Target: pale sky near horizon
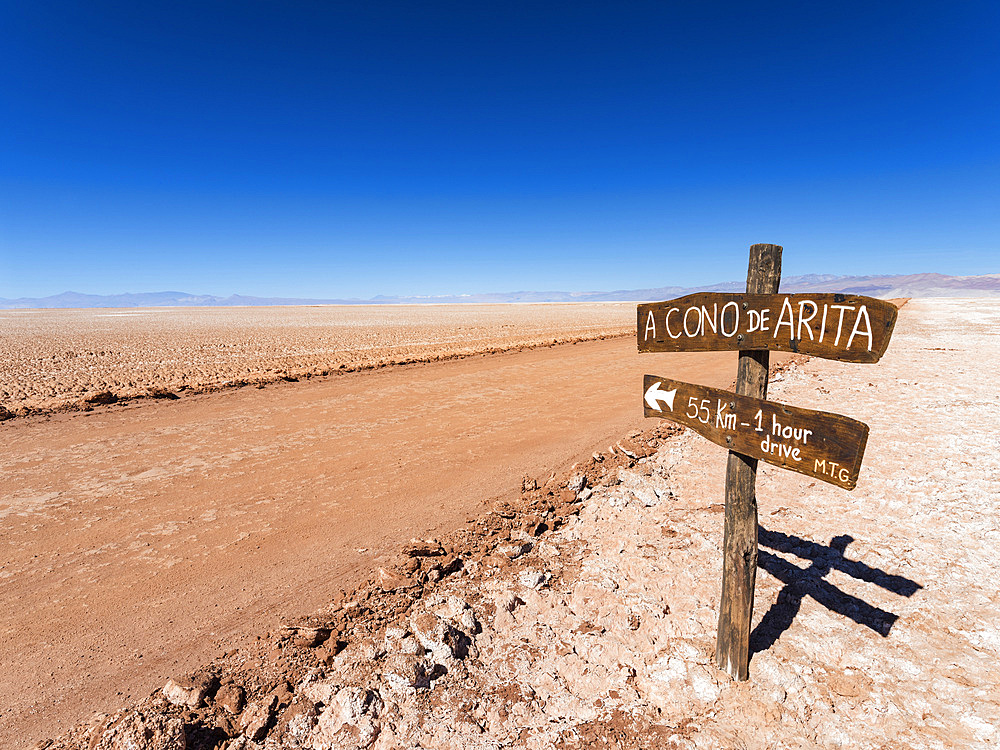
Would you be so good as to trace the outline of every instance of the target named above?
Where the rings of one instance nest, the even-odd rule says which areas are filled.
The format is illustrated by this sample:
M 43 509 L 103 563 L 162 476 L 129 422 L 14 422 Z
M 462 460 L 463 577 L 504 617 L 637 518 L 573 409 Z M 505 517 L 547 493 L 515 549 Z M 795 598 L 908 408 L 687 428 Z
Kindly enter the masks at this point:
M 45 296 L 68 290 L 100 294 L 176 289 L 196 293 L 335 298 L 525 290 L 603 290 L 696 285 L 745 277 L 747 247 L 755 241 L 783 244 L 785 274 L 998 273 L 1000 269 L 1000 6 L 995 2 L 684 3 L 250 2 L 0 2 L 4 39 L 0 61 L 0 297 Z

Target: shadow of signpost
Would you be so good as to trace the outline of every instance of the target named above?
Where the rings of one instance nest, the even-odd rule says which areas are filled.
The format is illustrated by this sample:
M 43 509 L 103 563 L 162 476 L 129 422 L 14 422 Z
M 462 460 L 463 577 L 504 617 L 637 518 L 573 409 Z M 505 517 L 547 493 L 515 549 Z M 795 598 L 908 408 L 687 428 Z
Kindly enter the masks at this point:
M 784 583 L 775 603 L 768 611 L 750 635 L 750 654 L 769 649 L 791 625 L 805 597 L 809 596 L 827 608 L 873 630 L 885 638 L 899 616 L 869 604 L 861 599 L 841 591 L 823 578 L 834 568 L 859 580 L 875 584 L 898 595 L 910 597 L 923 586 L 902 576 L 890 574 L 844 556 L 845 549 L 854 539 L 846 534 L 832 537 L 829 547 L 794 536 L 758 527 L 758 541 L 760 546 L 811 561 L 809 566 L 803 569 L 764 549 L 758 549 L 758 566 Z

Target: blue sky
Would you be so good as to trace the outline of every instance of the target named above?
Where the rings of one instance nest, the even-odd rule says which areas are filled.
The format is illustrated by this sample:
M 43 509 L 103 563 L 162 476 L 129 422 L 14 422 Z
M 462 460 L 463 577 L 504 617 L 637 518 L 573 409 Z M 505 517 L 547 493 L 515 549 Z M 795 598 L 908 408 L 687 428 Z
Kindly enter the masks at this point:
M 549 289 L 591 290 L 698 284 L 744 277 L 749 243 L 783 243 L 785 274 L 1000 273 L 1000 4 L 993 2 L 726 3 L 718 2 L 254 2 L 1 2 L 0 28 L 0 297 L 42 296 L 70 289 L 92 293 L 177 289 L 198 293 L 331 297 Z

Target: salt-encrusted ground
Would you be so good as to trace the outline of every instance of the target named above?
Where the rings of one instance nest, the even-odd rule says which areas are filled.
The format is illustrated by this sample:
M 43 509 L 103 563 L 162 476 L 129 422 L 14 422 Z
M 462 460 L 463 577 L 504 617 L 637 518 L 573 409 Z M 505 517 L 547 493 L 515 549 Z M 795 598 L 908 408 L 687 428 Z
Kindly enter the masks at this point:
M 628 334 L 635 316 L 634 306 L 626 303 L 579 304 L 505 305 L 308 306 L 256 307 L 0 310 L 0 420 L 21 415 L 80 409 L 126 400 L 175 397 L 232 388 L 378 368 L 396 364 L 435 361 Z
M 996 456 L 1000 303 L 991 301 L 913 301 L 902 310 L 890 350 L 878 365 L 851 365 L 812 360 L 776 376 L 768 395 L 775 400 L 852 416 L 872 425 L 858 489 L 851 493 L 787 471 L 763 467 L 758 478 L 761 553 L 750 682 L 734 683 L 713 665 L 721 559 L 724 452 L 694 434 L 645 434 L 579 465 L 576 477 L 526 486 L 521 505 L 494 514 L 444 545 L 413 545 L 398 571 L 383 571 L 377 585 L 332 606 L 325 627 L 298 630 L 276 643 L 276 651 L 315 654 L 312 659 L 286 657 L 288 680 L 258 660 L 236 654 L 129 711 L 93 722 L 57 744 L 115 748 L 141 736 L 146 747 L 307 748 L 691 747 L 700 748 L 986 748 L 1000 742 L 1000 577 L 996 573 L 1000 535 L 1000 459 Z M 335 633 L 323 646 L 306 648 L 330 629 Z

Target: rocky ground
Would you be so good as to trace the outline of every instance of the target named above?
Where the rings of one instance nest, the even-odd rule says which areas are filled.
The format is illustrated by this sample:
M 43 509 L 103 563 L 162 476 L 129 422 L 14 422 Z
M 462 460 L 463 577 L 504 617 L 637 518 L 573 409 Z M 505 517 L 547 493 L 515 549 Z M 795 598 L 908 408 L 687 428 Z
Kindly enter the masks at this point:
M 579 304 L 487 305 L 311 306 L 295 307 L 0 310 L 0 418 L 93 406 L 140 398 L 168 398 L 229 388 L 377 368 L 396 364 L 424 362 L 623 335 L 633 330 L 635 305 L 624 303 L 583 303 Z
M 995 626 L 1000 600 L 994 562 L 1000 535 L 1000 464 L 995 451 L 996 362 L 1000 360 L 1000 302 L 913 301 L 902 312 L 890 350 L 879 365 L 847 365 L 816 360 L 796 362 L 774 377 L 768 396 L 776 400 L 853 416 L 872 425 L 859 486 L 852 493 L 767 466 L 758 475 L 761 550 L 749 682 L 735 683 L 713 665 L 721 560 L 724 451 L 663 421 L 584 460 L 567 476 L 525 479 L 520 501 L 502 506 L 446 539 L 413 541 L 365 587 L 341 595 L 328 609 L 259 640 L 258 647 L 231 653 L 191 675 L 178 676 L 144 702 L 110 716 L 96 716 L 44 748 L 485 748 L 671 748 L 991 748 L 1000 738 L 1000 639 Z

